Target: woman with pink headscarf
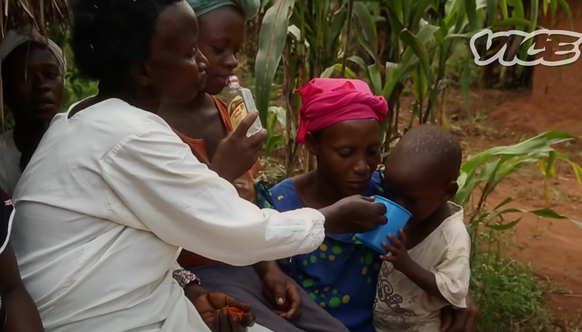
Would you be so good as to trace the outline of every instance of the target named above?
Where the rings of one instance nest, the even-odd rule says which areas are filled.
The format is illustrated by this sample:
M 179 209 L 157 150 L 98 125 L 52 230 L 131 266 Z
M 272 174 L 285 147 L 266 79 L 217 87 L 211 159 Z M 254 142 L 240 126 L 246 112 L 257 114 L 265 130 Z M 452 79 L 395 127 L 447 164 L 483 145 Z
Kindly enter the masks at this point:
M 306 144 L 309 150 L 317 159 L 317 170 L 288 179 L 273 187 L 262 197 L 266 207 L 273 207 L 281 212 L 305 206 L 315 207 L 328 205 L 352 194 L 374 195 L 380 186 L 380 177 L 375 171 L 380 161 L 381 141 L 381 125 L 388 111 L 388 105 L 384 97 L 374 96 L 366 83 L 360 80 L 336 79 L 314 79 L 299 90 L 303 102 L 300 111 L 300 123 L 297 138 L 300 144 Z M 292 277 L 309 295 L 313 300 L 346 326 L 351 332 L 373 332 L 372 310 L 378 273 L 381 263 L 378 254 L 356 241 L 352 234 L 340 235 L 328 233 L 322 245 L 315 251 L 309 254 L 295 256 L 278 262 L 281 270 Z
M 388 112 L 388 105 L 383 97 L 374 96 L 365 81 L 344 79 L 314 79 L 299 90 L 303 102 L 300 111 L 300 122 L 297 137 L 299 143 L 304 144 L 317 159 L 317 170 L 287 179 L 267 191 L 263 188 L 259 192 L 259 202 L 265 207 L 270 207 L 282 212 L 302 207 L 317 208 L 331 204 L 345 197 L 356 194 L 367 196 L 383 193 L 379 172 L 374 172 L 380 161 L 381 141 L 381 125 Z M 381 264 L 378 254 L 357 241 L 352 234 L 327 234 L 323 244 L 314 252 L 278 261 L 278 267 L 302 287 L 317 304 L 341 322 L 352 332 L 374 332 L 373 319 L 373 308 L 376 291 L 378 274 Z M 471 296 L 467 296 L 468 309 L 460 311 L 443 310 L 442 332 L 474 332 L 478 311 Z

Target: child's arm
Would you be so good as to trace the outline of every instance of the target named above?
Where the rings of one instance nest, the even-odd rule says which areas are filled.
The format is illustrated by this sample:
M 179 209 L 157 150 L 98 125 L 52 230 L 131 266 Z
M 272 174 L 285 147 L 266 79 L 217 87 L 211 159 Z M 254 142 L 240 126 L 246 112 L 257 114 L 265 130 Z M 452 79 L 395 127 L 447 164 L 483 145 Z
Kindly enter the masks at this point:
M 412 260 L 409 255 L 406 246 L 406 236 L 402 230 L 399 230 L 400 240 L 390 235 L 388 237 L 393 244 L 393 247 L 383 242 L 382 245 L 391 255 L 382 255 L 381 259 L 393 264 L 394 268 L 402 273 L 410 280 L 430 295 L 441 299 L 447 301 L 439 289 L 437 283 L 435 274 L 428 271 Z

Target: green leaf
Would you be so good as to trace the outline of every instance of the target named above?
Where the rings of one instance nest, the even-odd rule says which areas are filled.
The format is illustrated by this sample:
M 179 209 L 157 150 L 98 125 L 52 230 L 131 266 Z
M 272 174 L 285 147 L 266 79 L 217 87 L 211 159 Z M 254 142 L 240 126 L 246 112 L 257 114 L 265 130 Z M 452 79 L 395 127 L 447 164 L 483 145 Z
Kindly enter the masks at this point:
M 550 151 L 549 153 L 548 162 L 546 163 L 546 167 L 544 175 L 547 177 L 554 178 L 555 176 L 555 168 L 556 156 L 557 156 L 555 151 Z
M 524 8 L 522 0 L 508 0 L 508 5 L 513 6 L 512 17 L 520 19 L 526 19 L 525 14 Z M 524 26 L 521 25 L 517 25 L 516 28 L 518 30 L 524 30 Z
M 426 49 L 419 39 L 411 32 L 407 29 L 404 29 L 400 35 L 401 40 L 409 47 L 411 48 L 414 53 L 420 60 L 420 64 L 426 75 L 430 75 L 431 71 L 429 64 L 428 54 Z
M 359 25 L 360 29 L 356 28 L 355 31 L 359 41 L 362 46 L 370 55 L 373 58 L 378 62 L 378 55 L 377 40 L 378 40 L 375 21 L 371 14 L 366 5 L 360 2 L 355 2 L 353 6 L 353 13 L 356 18 Z
M 402 0 L 391 0 L 391 3 L 392 1 L 394 7 L 394 11 L 396 14 L 400 22 L 401 22 L 404 24 L 407 22 L 404 20 L 404 16 Z
M 536 29 L 539 12 L 539 0 L 531 0 L 530 16 L 531 18 L 529 26 L 527 30 L 528 32 L 532 32 Z M 527 60 L 529 56 L 527 52 L 534 42 L 534 38 L 530 38 L 525 41 L 525 43 L 521 45 L 518 57 L 523 60 Z
M 531 23 L 530 20 L 528 20 L 524 18 L 508 18 L 510 19 L 506 19 L 493 23 L 493 27 L 521 27 L 529 25 Z
M 413 9 L 413 3 L 416 3 L 413 1 L 408 0 L 404 0 L 402 1 L 403 21 L 401 22 L 408 22 L 412 13 Z
M 555 16 L 558 9 L 558 2 L 554 0 L 550 0 L 551 14 L 552 18 L 553 17 Z M 570 22 L 571 26 L 573 29 L 572 22 Z
M 464 30 L 466 23 L 468 20 L 466 13 L 466 0 L 458 0 L 457 5 L 456 18 L 454 26 L 454 33 L 458 33 Z
M 548 131 L 514 145 L 495 147 L 480 153 L 463 165 L 463 169 L 474 169 L 478 166 L 489 160 L 495 156 L 508 155 L 514 155 L 528 153 L 540 149 L 546 149 L 549 153 L 552 145 L 573 140 L 579 138 L 576 136 L 565 132 L 555 131 Z
M 571 27 L 573 30 L 573 22 L 572 15 L 569 4 L 568 3 L 566 0 L 558 0 L 558 2 L 567 16 Z M 554 10 L 552 14 L 555 15 L 555 11 Z M 551 2 L 555 3 L 554 1 Z
M 561 215 L 549 208 L 539 209 L 541 210 L 528 211 L 533 214 L 534 214 L 539 217 L 554 219 L 567 219 L 565 216 Z
M 440 27 L 432 25 L 425 25 L 415 37 L 408 29 L 403 29 L 400 38 L 404 41 L 406 38 L 407 47 L 402 56 L 402 62 L 390 67 L 387 65 L 385 84 L 382 91 L 382 95 L 388 100 L 390 99 L 395 87 L 407 77 L 414 68 L 415 64 L 419 63 L 419 55 L 424 58 L 423 70 L 425 70 L 430 76 L 432 73 L 428 61 L 428 53 L 422 43 L 428 43 Z
M 404 0 L 404 1 L 408 1 L 413 3 L 412 16 L 411 21 L 409 26 L 412 31 L 416 31 L 417 28 L 418 30 L 418 25 L 421 19 L 425 16 L 428 9 L 433 1 L 431 0 L 416 0 L 412 1 L 408 0 Z
M 369 66 L 368 67 L 368 71 L 370 79 L 372 90 L 374 94 L 379 95 L 382 93 L 382 81 L 380 72 L 377 64 L 373 64 Z
M 569 161 L 569 163 L 571 166 L 573 170 L 579 184 L 582 188 L 582 168 L 578 165 L 573 162 Z
M 466 13 L 469 23 L 469 30 L 474 31 L 478 29 L 480 25 L 480 22 L 478 21 L 476 4 L 475 0 L 465 0 L 465 7 Z
M 266 125 L 268 108 L 270 100 L 270 93 L 272 82 L 277 70 L 287 38 L 287 31 L 289 20 L 295 1 L 293 0 L 276 0 L 273 5 L 266 12 L 263 20 L 259 37 L 259 45 L 255 64 L 256 86 L 256 105 L 258 109 L 262 123 Z
M 365 74 L 366 78 L 365 79 L 368 83 L 370 86 L 370 88 L 375 94 L 377 90 L 378 92 L 378 87 L 375 87 L 374 84 L 377 84 L 376 79 L 377 78 L 372 79 L 370 69 L 373 66 L 368 66 L 364 60 L 361 57 L 357 56 L 352 56 L 348 58 L 347 57 L 347 61 L 355 64 L 358 65 Z M 381 92 L 381 90 L 382 86 L 380 81 L 379 88 Z M 373 72 L 372 75 L 376 75 Z M 346 70 L 348 69 L 347 67 Z
M 502 14 L 503 19 L 507 20 L 509 18 L 508 5 L 507 0 L 500 0 L 500 7 Z
M 416 36 L 420 42 L 420 43 L 425 44 L 429 43 L 434 36 L 435 33 L 441 29 L 440 26 L 433 25 L 429 24 L 427 24 L 421 28 Z
M 366 63 L 361 57 L 357 56 L 351 56 L 347 58 L 347 62 L 348 61 L 352 62 L 358 65 L 363 71 L 367 71 L 368 67 Z
M 341 71 L 342 65 L 341 63 L 337 63 L 325 69 L 320 75 L 321 78 L 331 78 L 335 72 L 340 73 Z M 357 76 L 350 68 L 346 67 L 345 70 L 345 78 L 353 79 L 357 78 Z
M 443 41 L 446 41 L 458 39 L 464 39 L 468 40 L 479 31 L 472 31 L 474 32 L 470 32 L 463 34 L 456 34 L 454 33 L 448 34 L 444 37 Z
M 515 213 L 530 213 L 542 218 L 555 219 L 557 220 L 568 219 L 568 218 L 564 216 L 559 214 L 553 210 L 549 208 L 540 209 L 536 210 L 529 211 L 524 209 L 510 208 L 512 209 L 507 209 L 500 212 L 500 214 Z
M 520 222 L 522 218 L 520 218 L 518 219 L 508 223 L 496 225 L 492 224 L 487 224 L 486 227 L 497 231 L 503 231 L 508 230 L 514 227 Z
M 473 192 L 483 181 L 487 181 L 487 185 L 485 189 L 486 194 L 492 191 L 500 181 L 510 174 L 525 166 L 535 163 L 542 157 L 549 157 L 549 153 L 553 150 L 551 146 L 562 142 L 577 139 L 577 136 L 562 132 L 553 131 L 549 131 L 516 144 L 515 145 L 495 147 L 478 154 L 466 162 L 461 169 L 461 174 L 465 177 L 464 184 L 458 191 L 454 199 L 458 204 L 463 205 L 468 204 Z M 579 181 L 582 187 L 582 170 L 578 167 L 579 173 L 574 172 L 579 176 Z M 562 160 L 569 160 L 557 152 L 556 157 Z M 574 170 L 577 166 L 572 166 Z
M 328 39 L 328 49 L 332 49 L 331 45 L 335 41 L 337 41 L 345 24 L 348 15 L 348 11 L 344 9 L 340 9 L 334 14 L 332 19 L 330 31 L 330 35 Z
M 461 189 L 465 186 L 467 179 L 467 173 L 461 170 L 460 173 L 459 178 L 458 176 L 457 182 L 459 189 Z
M 286 114 L 287 110 L 285 108 L 278 106 L 273 106 L 268 108 L 270 109 L 268 110 L 270 114 L 274 114 L 276 117 L 277 122 L 280 124 L 283 129 L 286 128 Z
M 425 73 L 418 67 L 413 71 L 411 75 L 413 84 L 413 90 L 417 100 L 421 106 L 426 98 L 426 95 L 428 88 L 427 78 Z
M 396 64 L 390 69 L 389 73 L 388 70 L 386 76 L 385 84 L 382 91 L 382 95 L 387 99 L 385 100 L 390 100 L 395 87 L 407 76 L 405 68 L 402 64 Z
M 497 11 L 496 12 L 497 6 L 497 1 L 495 0 L 487 0 L 487 25 L 490 26 L 496 21 Z
M 397 10 L 396 10 L 392 1 L 386 1 L 385 3 L 388 14 L 388 17 L 389 25 L 392 29 L 392 34 L 394 35 L 398 35 L 405 27 L 404 22 L 402 22 L 399 18 L 399 14 Z
M 582 190 L 582 168 L 577 164 L 573 162 L 568 158 L 562 154 L 558 152 L 556 152 L 556 157 L 561 160 L 567 162 L 571 167 L 578 182 Z
M 499 209 L 499 208 L 508 204 L 514 201 L 514 199 L 510 197 L 507 198 L 496 206 L 494 209 L 495 210 Z

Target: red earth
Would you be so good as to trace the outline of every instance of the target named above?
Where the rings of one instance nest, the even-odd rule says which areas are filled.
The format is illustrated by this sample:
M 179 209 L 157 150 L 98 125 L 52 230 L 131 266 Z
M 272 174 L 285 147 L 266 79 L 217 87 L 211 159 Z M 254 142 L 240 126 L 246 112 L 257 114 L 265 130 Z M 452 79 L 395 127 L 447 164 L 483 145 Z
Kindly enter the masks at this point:
M 555 100 L 546 101 L 531 97 L 531 91 L 472 90 L 470 96 L 472 112 L 482 120 L 473 122 L 461 121 L 450 123 L 452 130 L 460 137 L 467 158 L 490 147 L 517 143 L 521 139 L 549 130 L 561 130 L 582 136 L 582 112 L 574 104 L 567 102 L 560 103 Z M 553 283 L 553 291 L 546 293 L 546 303 L 557 316 L 569 322 L 582 325 L 582 229 L 567 220 L 552 221 L 531 215 L 524 215 L 517 228 L 514 240 L 516 244 L 509 254 L 517 259 L 531 264 L 540 276 L 550 278 Z M 517 200 L 513 206 L 528 210 L 538 209 L 546 207 L 543 189 L 544 180 L 535 168 L 526 168 L 500 184 L 489 200 L 489 205 L 495 205 L 510 196 Z M 559 213 L 575 220 L 582 221 L 582 189 L 568 165 L 561 165 L 557 170 L 556 178 L 552 181 L 550 189 L 550 207 Z M 465 108 L 459 92 L 452 92 L 449 96 L 447 111 L 460 118 L 465 114 Z M 558 149 L 577 163 L 582 164 L 582 141 L 567 146 L 563 146 Z

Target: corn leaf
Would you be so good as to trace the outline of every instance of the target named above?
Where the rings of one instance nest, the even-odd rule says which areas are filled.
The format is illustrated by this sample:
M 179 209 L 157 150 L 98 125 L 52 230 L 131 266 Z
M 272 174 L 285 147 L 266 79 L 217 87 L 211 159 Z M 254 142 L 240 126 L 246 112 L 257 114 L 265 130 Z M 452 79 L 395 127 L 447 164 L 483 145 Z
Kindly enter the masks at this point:
M 495 225 L 496 224 L 487 224 L 486 227 L 497 231 L 503 231 L 508 230 L 514 227 L 520 222 L 522 218 L 518 218 L 518 219 L 508 223 Z
M 337 63 L 327 68 L 321 73 L 320 77 L 323 78 L 329 78 L 334 77 L 335 72 L 336 73 L 340 73 L 342 68 L 342 64 L 341 63 Z M 346 67 L 345 70 L 345 78 L 354 79 L 358 78 L 357 77 L 357 76 L 350 68 Z
M 569 4 L 568 3 L 566 0 L 557 0 L 557 1 L 560 5 L 567 16 L 571 27 L 572 30 L 573 28 L 573 22 L 572 15 Z M 555 11 L 553 6 L 552 15 L 555 15 L 556 12 L 557 10 L 556 8 Z M 555 1 L 552 1 L 552 3 L 555 3 Z
M 497 14 L 497 0 L 487 0 L 487 25 L 490 26 L 495 22 Z
M 355 2 L 353 6 L 353 11 L 357 21 L 360 29 L 355 29 L 356 35 L 361 46 L 368 52 L 370 56 L 378 62 L 378 46 L 377 40 L 378 40 L 376 28 L 375 21 L 371 14 L 366 5 L 361 2 Z
M 478 29 L 480 25 L 478 18 L 476 4 L 475 0 L 465 0 L 465 7 L 467 18 L 468 18 L 469 26 L 470 31 L 474 31 Z
M 266 126 L 268 108 L 270 100 L 270 93 L 272 82 L 278 67 L 287 38 L 287 31 L 289 20 L 295 1 L 293 0 L 275 0 L 273 6 L 267 10 L 264 17 L 259 37 L 259 47 L 256 58 L 255 72 L 256 78 L 256 103 L 263 125 Z

